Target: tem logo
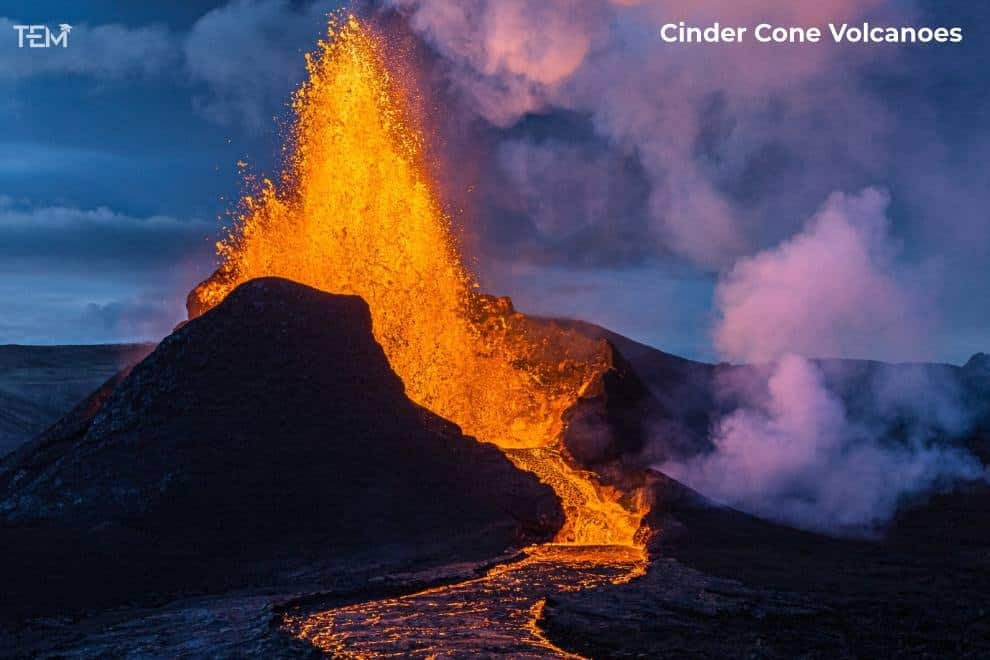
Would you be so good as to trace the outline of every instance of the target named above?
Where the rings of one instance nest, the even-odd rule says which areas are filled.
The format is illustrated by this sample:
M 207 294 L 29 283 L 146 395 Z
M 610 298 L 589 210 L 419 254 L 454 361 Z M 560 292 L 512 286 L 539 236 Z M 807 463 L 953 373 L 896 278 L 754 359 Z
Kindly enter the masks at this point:
M 40 48 L 59 47 L 67 48 L 69 34 L 72 29 L 72 25 L 61 23 L 57 32 L 53 32 L 45 25 L 12 25 L 13 29 L 18 32 L 18 47 Z

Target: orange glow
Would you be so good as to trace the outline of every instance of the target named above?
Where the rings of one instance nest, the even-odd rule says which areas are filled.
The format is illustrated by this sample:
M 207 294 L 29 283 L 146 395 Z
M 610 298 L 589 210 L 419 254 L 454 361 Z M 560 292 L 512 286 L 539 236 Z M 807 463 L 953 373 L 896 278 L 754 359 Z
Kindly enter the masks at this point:
M 404 657 L 442 658 L 461 657 L 535 657 L 580 658 L 553 644 L 539 624 L 550 596 L 612 584 L 623 584 L 642 574 L 643 565 L 636 547 L 542 546 L 527 549 L 525 559 L 493 566 L 483 576 L 396 597 L 374 599 L 317 612 L 290 614 L 283 618 L 283 624 L 294 636 L 308 641 L 326 654 L 340 658 Z
M 479 294 L 474 278 L 463 264 L 423 161 L 422 133 L 410 121 L 404 95 L 383 61 L 381 39 L 352 18 L 341 24 L 331 23 L 327 38 L 307 61 L 309 80 L 296 92 L 292 151 L 280 182 L 264 181 L 258 194 L 246 197 L 234 231 L 218 247 L 223 264 L 218 272 L 193 293 L 202 310 L 217 304 L 239 283 L 260 276 L 282 276 L 329 292 L 361 295 L 370 305 L 375 335 L 414 401 L 461 426 L 465 433 L 501 447 L 515 464 L 534 473 L 555 489 L 566 507 L 567 523 L 556 541 L 589 545 L 639 545 L 635 538 L 644 510 L 597 482 L 595 475 L 577 470 L 561 450 L 562 414 L 610 359 L 599 343 L 548 325 L 537 323 L 515 312 L 507 300 Z

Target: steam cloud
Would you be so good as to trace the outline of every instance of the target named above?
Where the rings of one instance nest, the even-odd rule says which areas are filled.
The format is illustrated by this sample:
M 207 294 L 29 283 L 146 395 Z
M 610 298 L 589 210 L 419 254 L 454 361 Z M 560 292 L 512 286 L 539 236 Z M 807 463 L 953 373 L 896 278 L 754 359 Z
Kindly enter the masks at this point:
M 929 111 L 925 101 L 913 98 L 913 110 L 900 117 L 868 79 L 898 71 L 904 53 L 896 49 L 743 45 L 670 48 L 655 33 L 665 22 L 808 25 L 830 22 L 909 24 L 919 15 L 911 2 L 833 0 L 815 3 L 654 0 L 591 0 L 381 0 L 373 5 L 396 12 L 429 49 L 425 78 L 445 100 L 443 161 L 464 164 L 445 174 L 455 202 L 486 222 L 475 248 L 506 261 L 577 267 L 659 261 L 720 275 L 716 290 L 715 346 L 729 360 L 765 363 L 760 367 L 732 371 L 718 383 L 718 395 L 734 403 L 712 430 L 714 453 L 661 467 L 712 497 L 778 520 L 831 532 L 863 531 L 889 520 L 902 500 L 953 480 L 983 477 L 983 468 L 968 452 L 940 441 L 963 434 L 971 420 L 951 378 L 936 377 L 932 369 L 813 361 L 801 356 L 915 360 L 937 354 L 941 267 L 937 252 L 980 225 L 955 199 L 981 195 L 965 175 L 938 175 L 955 181 L 951 218 L 932 215 L 946 196 L 917 187 L 918 171 L 959 172 L 939 137 L 913 119 Z M 888 188 L 921 211 L 893 228 Z M 925 237 L 931 250 L 907 261 L 895 236 Z M 901 153 L 905 143 L 928 160 Z M 933 231 L 936 221 L 953 229 Z
M 715 298 L 721 315 L 715 331 L 715 343 L 721 354 L 732 360 L 764 362 L 792 353 L 822 357 L 855 357 L 881 359 L 917 359 L 933 333 L 923 293 L 925 275 L 896 266 L 897 247 L 891 238 L 886 211 L 889 200 L 886 192 L 870 187 L 857 195 L 833 194 L 800 233 L 775 247 L 738 261 L 718 285 Z
M 195 99 L 197 109 L 209 118 L 220 123 L 242 123 L 252 131 L 271 130 L 273 115 L 283 108 L 288 91 L 301 81 L 305 72 L 299 44 L 309 45 L 324 32 L 326 14 L 337 7 L 329 0 L 320 0 L 297 6 L 287 0 L 236 0 L 204 14 L 191 29 L 182 46 L 187 72 L 192 80 L 206 84 L 209 92 Z
M 670 262 L 719 277 L 714 344 L 726 359 L 767 364 L 718 384 L 737 406 L 713 428 L 714 454 L 662 467 L 715 497 L 757 513 L 818 529 L 841 530 L 866 528 L 889 519 L 901 498 L 958 478 L 981 476 L 979 464 L 962 450 L 933 444 L 933 437 L 962 434 L 970 420 L 950 382 L 918 369 L 911 380 L 882 368 L 860 386 L 873 407 L 869 415 L 852 408 L 843 388 L 862 382 L 862 375 L 798 355 L 915 359 L 936 353 L 937 299 L 952 301 L 952 314 L 970 317 L 984 307 L 963 289 L 943 286 L 985 274 L 988 251 L 985 184 L 980 174 L 988 140 L 966 131 L 965 148 L 945 143 L 932 124 L 929 101 L 948 90 L 906 99 L 904 116 L 867 81 L 905 68 L 904 49 L 738 45 L 695 48 L 664 45 L 655 32 L 666 21 L 810 25 L 834 22 L 912 23 L 915 3 L 884 0 L 819 2 L 640 0 L 367 0 L 378 11 L 395 14 L 429 49 L 423 80 L 446 109 L 439 117 L 452 206 L 470 208 L 483 225 L 475 248 L 516 263 L 574 267 Z M 111 78 L 162 75 L 179 63 L 189 80 L 204 87 L 197 106 L 209 118 L 262 130 L 302 72 L 300 50 L 322 31 L 322 15 L 336 3 L 236 0 L 204 14 L 184 36 L 164 27 L 78 26 L 67 52 L 11 51 L 0 59 L 0 78 L 15 79 L 65 72 Z M 94 302 L 85 312 L 92 326 L 118 325 L 135 308 L 154 318 L 145 299 Z M 922 241 L 931 260 L 906 264 L 893 234 Z M 919 214 L 900 218 L 896 233 L 888 210 L 890 196 L 877 181 Z M 25 234 L 16 216 L 7 213 L 5 233 Z M 891 428 L 907 419 L 909 432 L 891 439 Z M 935 70 L 926 77 L 941 82 L 947 72 Z M 936 66 L 933 50 L 920 65 Z M 13 250 L 27 239 L 2 242 Z M 958 63 L 941 60 L 955 76 Z M 911 65 L 912 80 L 924 77 Z
M 762 17 L 800 26 L 822 20 L 852 20 L 885 11 L 883 2 L 770 3 L 708 2 L 700 9 L 695 3 L 534 0 L 383 0 L 384 6 L 397 10 L 438 55 L 436 68 L 462 111 L 457 120 L 470 126 L 443 131 L 449 136 L 477 129 L 476 118 L 497 130 L 490 179 L 463 183 L 480 187 L 476 196 L 493 219 L 508 213 L 524 219 L 553 217 L 552 231 L 540 220 L 530 226 L 533 259 L 541 247 L 563 241 L 558 257 L 564 259 L 606 246 L 624 257 L 646 245 L 649 257 L 673 254 L 703 268 L 719 269 L 764 241 L 759 219 L 810 212 L 806 207 L 793 208 L 794 200 L 819 199 L 847 183 L 843 174 L 880 171 L 876 152 L 863 147 L 883 132 L 884 112 L 853 81 L 865 55 L 831 47 L 767 49 L 744 44 L 721 48 L 669 48 L 654 33 L 666 20 L 745 22 Z M 527 171 L 534 161 L 556 177 L 555 188 L 584 191 L 578 200 L 561 194 L 545 198 L 547 177 L 533 179 Z M 464 141 L 452 140 L 455 163 L 478 156 L 476 146 L 492 137 L 492 132 Z M 537 117 L 554 115 L 560 136 L 534 125 Z M 593 193 L 599 214 L 589 224 L 586 203 Z M 606 218 L 629 218 L 625 232 L 617 232 Z M 582 167 L 573 168 L 576 150 L 584 148 Z M 626 168 L 621 181 L 607 174 Z
M 986 479 L 986 472 L 977 459 L 963 448 L 939 444 L 939 437 L 965 428 L 968 416 L 922 372 L 910 387 L 899 387 L 892 372 L 882 371 L 876 382 L 861 384 L 864 390 L 886 381 L 886 388 L 878 398 L 881 407 L 864 418 L 852 419 L 845 403 L 827 387 L 821 369 L 805 358 L 789 354 L 775 363 L 767 380 L 754 374 L 732 387 L 742 388 L 745 404 L 720 420 L 713 431 L 714 452 L 682 462 L 671 462 L 658 467 L 716 500 L 771 519 L 827 533 L 866 534 L 890 520 L 903 500 L 961 480 Z M 889 437 L 895 410 L 912 415 L 911 432 L 902 438 Z M 940 402 L 933 407 L 926 406 L 933 398 Z
M 830 379 L 818 365 L 800 355 L 855 355 L 870 337 L 883 336 L 890 357 L 915 353 L 927 337 L 923 301 L 904 272 L 898 273 L 886 218 L 887 195 L 869 188 L 856 196 L 834 194 L 799 234 L 776 247 L 739 261 L 719 284 L 717 298 L 721 316 L 715 331 L 716 343 L 726 357 L 771 363 L 724 377 L 716 385 L 723 395 L 733 396 L 739 405 L 716 423 L 712 433 L 714 452 L 659 467 L 715 499 L 763 516 L 807 528 L 834 533 L 864 533 L 890 520 L 904 499 L 956 481 L 988 478 L 976 457 L 946 439 L 960 436 L 971 422 L 955 382 L 930 365 L 873 365 L 868 371 L 859 363 L 827 361 Z M 863 404 L 855 416 L 848 410 L 852 400 Z

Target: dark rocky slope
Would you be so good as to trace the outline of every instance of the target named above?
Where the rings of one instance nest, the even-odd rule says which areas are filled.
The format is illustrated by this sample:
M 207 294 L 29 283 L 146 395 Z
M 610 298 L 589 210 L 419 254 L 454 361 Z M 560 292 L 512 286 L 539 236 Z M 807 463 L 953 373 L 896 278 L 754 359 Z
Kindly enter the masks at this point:
M 366 369 L 384 359 L 369 343 L 367 311 L 361 310 L 362 339 L 339 333 L 354 299 L 330 296 L 271 279 L 257 283 L 180 331 L 117 389 L 110 383 L 45 434 L 0 465 L 0 493 L 9 519 L 0 539 L 16 570 L 4 569 L 10 607 L 22 613 L 70 612 L 76 592 L 91 601 L 96 591 L 121 601 L 152 590 L 258 588 L 292 593 L 304 588 L 330 589 L 332 602 L 370 600 L 388 592 L 395 569 L 414 570 L 491 555 L 522 540 L 546 535 L 561 519 L 551 495 L 508 467 L 495 451 L 462 438 L 455 429 L 404 400 L 389 369 Z M 735 406 L 720 381 L 737 376 L 759 381 L 761 368 L 697 363 L 672 356 L 585 323 L 553 321 L 606 340 L 616 349 L 611 368 L 570 414 L 568 445 L 581 462 L 611 481 L 647 485 L 657 504 L 650 516 L 653 561 L 640 581 L 551 597 L 540 623 L 555 644 L 593 656 L 762 657 L 987 657 L 990 619 L 984 597 L 990 588 L 990 489 L 970 486 L 905 508 L 879 541 L 835 539 L 776 525 L 713 503 L 682 485 L 641 466 L 665 456 L 707 450 L 710 422 Z M 110 634 L 101 619 L 52 633 L 52 626 L 35 630 L 32 645 L 61 636 L 58 649 L 133 649 L 135 640 L 187 639 L 202 627 L 202 654 L 215 653 L 219 629 L 233 654 L 243 654 L 255 635 L 265 656 L 282 642 L 260 609 L 272 600 L 254 597 L 249 606 L 177 601 L 138 620 L 127 610 Z M 888 365 L 865 361 L 818 361 L 827 381 L 854 415 L 871 415 L 873 383 L 878 378 L 918 379 L 954 388 L 974 417 L 965 440 L 986 461 L 990 456 L 986 417 L 990 359 L 977 355 L 966 365 Z M 435 462 L 474 466 L 436 502 Z M 349 432 L 347 423 L 314 421 L 313 406 L 372 428 L 364 435 Z M 281 493 L 272 475 L 286 474 L 301 494 Z M 162 441 L 180 460 L 166 465 L 154 446 Z M 326 467 L 329 453 L 351 467 L 349 472 Z M 335 301 L 312 324 L 317 299 Z M 403 443 L 388 434 L 393 424 L 407 429 Z M 81 634 L 107 638 L 106 646 L 78 640 Z M 335 508 L 341 498 L 356 504 L 361 513 Z M 244 502 L 228 496 L 234 486 L 250 496 Z M 258 460 L 280 469 L 251 472 Z M 893 419 L 891 433 L 916 420 Z M 264 437 L 279 439 L 278 446 L 258 447 Z M 62 524 L 69 517 L 87 522 L 78 528 Z M 243 607 L 243 629 L 230 612 Z M 410 436 L 417 451 L 400 454 Z M 199 495 L 183 498 L 174 483 Z M 375 452 L 371 435 L 389 449 Z M 197 621 L 203 611 L 215 619 Z
M 968 486 L 902 511 L 882 539 L 872 541 L 831 538 L 774 524 L 713 503 L 666 476 L 655 472 L 650 478 L 656 503 L 648 521 L 659 533 L 650 548 L 654 557 L 644 577 L 628 584 L 567 594 L 548 604 L 540 623 L 557 645 L 593 657 L 776 658 L 937 657 L 988 657 L 990 653 L 990 611 L 985 604 L 990 582 L 990 487 Z
M 812 359 L 820 371 L 826 388 L 841 401 L 851 422 L 868 426 L 875 434 L 889 442 L 899 442 L 908 436 L 922 437 L 934 443 L 947 442 L 962 443 L 986 463 L 990 463 L 990 356 L 978 352 L 962 366 L 937 363 L 890 363 L 851 359 Z M 647 466 L 712 450 L 710 428 L 724 416 L 753 399 L 764 398 L 772 369 L 766 365 L 711 364 L 690 360 L 647 346 L 594 324 L 581 321 L 553 319 L 545 321 L 594 339 L 606 339 L 623 358 L 633 377 L 647 387 L 648 394 L 637 398 L 635 417 L 645 437 L 638 448 L 627 447 L 623 457 L 627 465 L 637 463 L 632 453 L 639 452 L 639 465 Z M 946 416 L 955 419 L 946 424 Z
M 0 457 L 36 436 L 68 411 L 78 402 L 120 370 L 142 359 L 154 348 L 149 344 L 127 345 L 55 346 L 31 346 L 9 345 L 0 346 Z
M 663 474 L 653 472 L 644 478 L 655 501 L 647 522 L 657 534 L 651 542 L 652 560 L 645 576 L 635 582 L 563 595 L 547 604 L 540 624 L 558 646 L 593 657 L 812 657 L 990 657 L 990 610 L 985 603 L 990 584 L 990 488 L 984 483 L 959 484 L 954 490 L 903 502 L 898 516 L 872 540 L 832 538 L 775 524 L 717 504 Z M 816 360 L 827 388 L 841 400 L 851 419 L 870 423 L 887 443 L 913 434 L 933 443 L 962 443 L 985 463 L 990 462 L 990 357 L 977 353 L 963 367 L 941 364 L 891 364 L 862 360 Z M 643 382 L 650 396 L 635 394 L 638 388 L 605 387 L 604 398 L 635 398 L 645 438 L 639 456 L 620 455 L 612 462 L 633 466 L 709 450 L 711 424 L 738 406 L 732 386 L 741 382 L 757 391 L 766 385 L 769 369 L 761 366 L 712 365 L 681 359 L 584 322 L 554 321 L 591 337 L 607 339 L 625 357 L 632 374 L 623 380 Z M 893 410 L 882 396 L 890 382 L 912 394 Z M 947 404 L 962 410 L 958 424 L 945 426 L 932 411 Z
M 3 615 L 20 617 L 133 600 L 146 593 L 288 584 L 314 562 L 334 565 L 319 579 L 330 582 L 373 564 L 381 568 L 412 561 L 440 563 L 489 557 L 521 544 L 550 538 L 563 520 L 553 491 L 513 467 L 495 447 L 474 442 L 454 425 L 411 403 L 372 335 L 368 308 L 358 297 L 329 295 L 285 280 L 263 279 L 243 284 L 218 307 L 176 331 L 114 387 L 104 388 L 46 435 L 0 463 L 0 544 L 5 548 Z

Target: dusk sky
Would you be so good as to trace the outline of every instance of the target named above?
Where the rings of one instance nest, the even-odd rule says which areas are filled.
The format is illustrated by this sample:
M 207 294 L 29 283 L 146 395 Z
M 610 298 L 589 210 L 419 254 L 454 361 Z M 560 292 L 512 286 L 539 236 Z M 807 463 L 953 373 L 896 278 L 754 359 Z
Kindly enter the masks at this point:
M 990 147 L 987 25 L 990 12 L 982 3 L 890 0 L 816 2 L 817 10 L 764 8 L 735 18 L 746 26 L 767 13 L 800 24 L 872 20 L 888 24 L 963 26 L 963 44 L 805 47 L 798 51 L 663 44 L 655 34 L 664 20 L 720 18 L 735 3 L 629 2 L 590 0 L 572 13 L 563 1 L 451 2 L 442 9 L 470 6 L 471 11 L 440 11 L 437 0 L 386 0 L 363 11 L 392 11 L 423 48 L 424 92 L 437 99 L 442 182 L 471 262 L 490 292 L 513 297 L 521 311 L 583 318 L 679 355 L 700 359 L 765 360 L 790 352 L 899 360 L 932 359 L 959 363 L 990 346 L 990 196 L 985 163 Z M 339 3 L 238 0 L 225 3 L 3 2 L 0 14 L 0 343 L 84 343 L 159 339 L 184 317 L 184 295 L 214 269 L 213 241 L 241 191 L 240 159 L 257 174 L 275 174 L 287 101 L 303 74 L 303 57 L 325 30 L 325 14 Z M 73 25 L 66 48 L 18 49 L 15 24 Z

